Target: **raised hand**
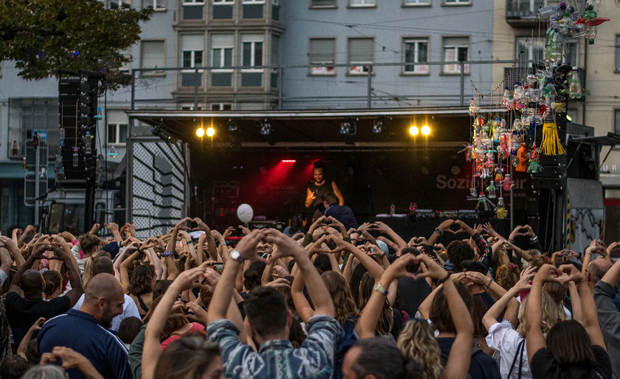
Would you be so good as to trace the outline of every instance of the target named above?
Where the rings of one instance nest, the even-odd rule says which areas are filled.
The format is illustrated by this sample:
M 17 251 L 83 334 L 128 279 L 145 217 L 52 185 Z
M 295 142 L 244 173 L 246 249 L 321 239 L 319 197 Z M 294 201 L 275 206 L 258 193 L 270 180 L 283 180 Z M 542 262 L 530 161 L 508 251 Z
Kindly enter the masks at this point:
M 240 254 L 244 259 L 249 259 L 258 261 L 263 262 L 267 261 L 256 253 L 256 249 L 258 244 L 266 239 L 266 234 L 262 231 L 257 229 L 251 232 L 242 239 L 240 241 L 235 248 Z

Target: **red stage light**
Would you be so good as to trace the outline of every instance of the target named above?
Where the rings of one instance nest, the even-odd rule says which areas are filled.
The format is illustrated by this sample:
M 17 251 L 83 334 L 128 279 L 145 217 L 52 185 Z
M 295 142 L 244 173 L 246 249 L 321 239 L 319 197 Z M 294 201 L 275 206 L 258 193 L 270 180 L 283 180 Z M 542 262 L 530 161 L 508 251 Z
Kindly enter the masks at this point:
M 284 159 L 286 160 L 282 160 L 281 163 L 295 163 L 296 161 L 297 160 L 292 160 Z

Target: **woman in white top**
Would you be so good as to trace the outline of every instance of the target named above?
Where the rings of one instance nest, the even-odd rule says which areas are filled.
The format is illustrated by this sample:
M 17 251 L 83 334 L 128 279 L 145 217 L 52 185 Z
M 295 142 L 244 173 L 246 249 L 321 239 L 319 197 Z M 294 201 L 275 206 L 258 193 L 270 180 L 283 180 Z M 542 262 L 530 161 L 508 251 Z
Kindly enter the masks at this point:
M 482 321 L 488 332 L 486 339 L 488 345 L 500 354 L 500 373 L 503 378 L 520 379 L 531 379 L 532 375 L 528 362 L 528 357 L 525 345 L 525 331 L 527 321 L 525 309 L 528 302 L 528 297 L 522 302 L 523 310 L 519 313 L 520 302 L 514 297 L 519 295 L 521 291 L 529 290 L 531 287 L 530 282 L 535 275 L 536 267 L 531 267 L 522 271 L 520 279 L 514 286 L 487 311 Z M 559 321 L 568 319 L 562 307 L 559 307 L 547 293 L 543 291 L 543 320 L 542 325 L 543 333 L 547 333 L 552 326 Z M 506 308 L 502 322 L 496 321 Z

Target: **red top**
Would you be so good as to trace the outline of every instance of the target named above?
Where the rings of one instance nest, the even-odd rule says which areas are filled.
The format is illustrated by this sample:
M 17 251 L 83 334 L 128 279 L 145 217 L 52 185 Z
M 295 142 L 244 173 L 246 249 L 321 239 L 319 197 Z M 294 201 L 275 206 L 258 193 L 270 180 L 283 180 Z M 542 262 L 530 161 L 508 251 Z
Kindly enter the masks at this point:
M 201 333 L 205 335 L 206 335 L 205 327 L 202 324 L 193 322 L 195 323 L 192 323 L 192 328 L 190 329 L 182 335 L 175 335 L 171 336 L 163 341 L 161 344 L 161 349 L 163 350 L 172 342 L 177 339 L 178 339 L 184 335 L 197 332 Z

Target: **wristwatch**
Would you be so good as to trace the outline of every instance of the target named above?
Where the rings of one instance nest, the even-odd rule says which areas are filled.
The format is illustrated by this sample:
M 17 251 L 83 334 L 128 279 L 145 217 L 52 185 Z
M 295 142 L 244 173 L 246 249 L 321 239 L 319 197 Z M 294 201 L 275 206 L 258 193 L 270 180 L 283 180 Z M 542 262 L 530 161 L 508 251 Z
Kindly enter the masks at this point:
M 241 256 L 240 252 L 236 250 L 232 250 L 230 253 L 230 258 L 238 262 L 243 262 L 244 258 Z

